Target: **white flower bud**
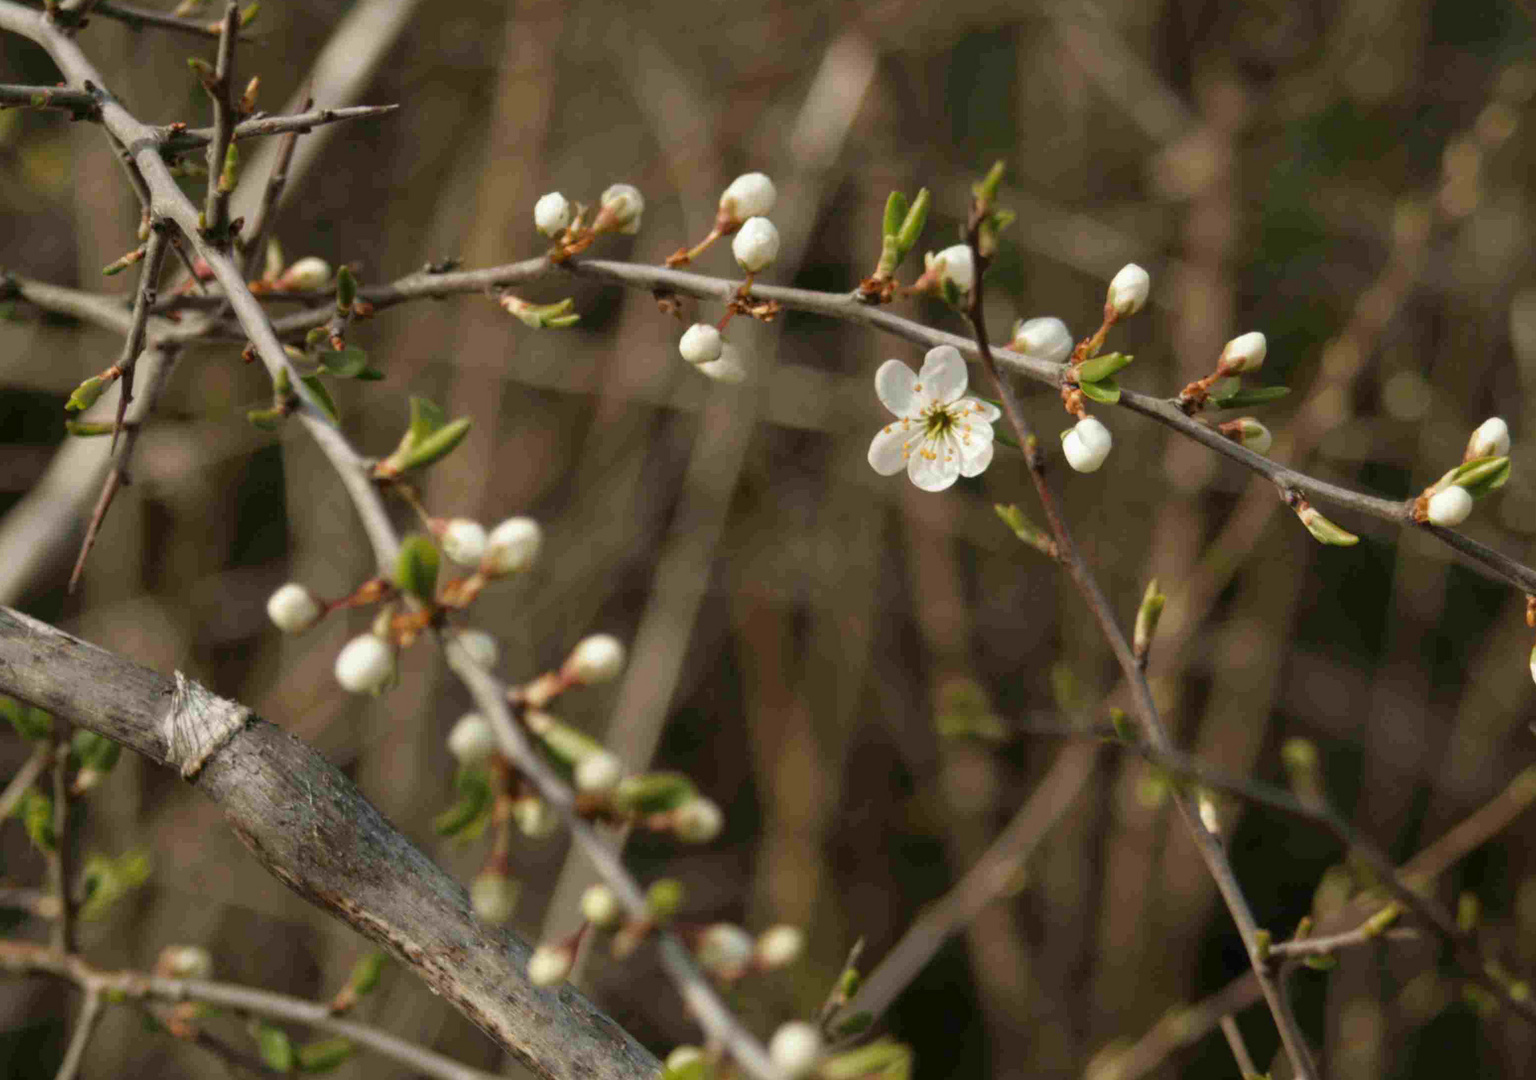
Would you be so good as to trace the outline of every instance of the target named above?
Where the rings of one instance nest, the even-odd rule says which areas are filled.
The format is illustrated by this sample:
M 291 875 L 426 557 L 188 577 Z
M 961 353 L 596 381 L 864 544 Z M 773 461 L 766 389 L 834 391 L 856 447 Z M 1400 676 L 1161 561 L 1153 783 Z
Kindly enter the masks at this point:
M 1481 457 L 1503 457 L 1508 455 L 1510 447 L 1510 437 L 1507 424 L 1502 418 L 1492 417 L 1482 423 L 1474 432 L 1469 442 L 1466 453 L 1468 460 Z
M 606 634 L 595 634 L 582 639 L 573 650 L 565 662 L 563 670 L 578 683 L 592 684 L 610 681 L 622 671 L 625 661 L 625 648 L 617 638 Z
M 1123 267 L 1113 278 L 1108 289 L 1106 304 L 1119 318 L 1132 315 L 1140 311 L 1147 301 L 1150 289 L 1150 277 L 1146 270 L 1132 262 Z
M 1112 438 L 1108 429 L 1094 417 L 1085 417 L 1064 434 L 1062 441 L 1063 450 L 1069 464 L 1074 470 L 1085 473 L 1094 472 L 1102 466 L 1112 447 Z
M 1427 517 L 1430 522 L 1439 526 L 1452 527 L 1465 521 L 1473 508 L 1473 498 L 1466 489 L 1458 485 L 1453 485 L 1431 496 L 1427 508 Z
M 767 969 L 781 968 L 794 962 L 801 956 L 804 946 L 804 935 L 798 928 L 788 925 L 777 925 L 770 928 L 759 937 L 756 946 L 756 958 L 760 966 Z
M 1013 351 L 1053 363 L 1062 363 L 1072 353 L 1075 343 L 1066 324 L 1057 317 L 1038 317 L 1019 321 L 1015 326 L 1012 341 L 1008 347 Z
M 722 195 L 719 204 L 720 215 L 732 221 L 740 222 L 753 217 L 764 216 L 771 212 L 776 199 L 776 189 L 770 178 L 761 172 L 755 172 L 740 175 L 729 185 Z
M 925 266 L 929 271 L 936 272 L 941 279 L 951 282 L 960 293 L 968 293 L 974 284 L 975 272 L 973 257 L 970 247 L 965 244 L 951 246 L 937 253 L 928 253 L 925 257 Z
M 335 677 L 346 690 L 356 693 L 376 693 L 383 689 L 394 675 L 394 652 L 390 645 L 372 633 L 366 633 L 352 639 L 342 648 L 335 661 Z
M 477 917 L 491 925 L 502 925 L 510 919 L 515 909 L 519 892 L 518 884 L 501 872 L 486 870 L 477 875 L 471 885 L 470 894 L 472 907 Z
M 584 756 L 574 769 L 574 778 L 577 789 L 582 792 L 595 794 L 611 791 L 623 777 L 623 769 L 622 764 L 617 757 L 608 751 L 598 750 Z
M 456 640 L 473 663 L 486 670 L 494 670 L 499 660 L 499 645 L 493 636 L 482 630 L 461 630 L 456 636 Z
M 487 534 L 483 526 L 473 520 L 465 518 L 456 518 L 448 521 L 444 527 L 440 538 L 443 550 L 449 559 L 462 566 L 477 567 L 483 557 L 487 542 Z
M 641 193 L 632 185 L 620 183 L 612 185 L 602 193 L 600 201 L 604 213 L 611 217 L 620 232 L 626 234 L 636 234 L 639 230 L 645 202 Z
M 671 1074 L 690 1066 L 697 1062 L 702 1062 L 704 1058 L 703 1051 L 695 1046 L 684 1045 L 676 1048 L 669 1054 L 665 1062 L 666 1070 Z
M 282 631 L 288 633 L 299 633 L 314 625 L 324 613 L 319 600 L 303 586 L 289 581 L 272 594 L 267 603 L 267 611 L 273 623 Z
M 740 267 L 749 273 L 756 273 L 771 265 L 779 253 L 780 241 L 778 230 L 768 218 L 759 216 L 748 219 L 737 233 L 732 243 L 733 254 Z
M 774 1066 L 792 1080 L 796 1080 L 810 1072 L 820 1058 L 823 1048 L 822 1036 L 816 1026 L 804 1021 L 791 1021 L 781 1026 L 772 1036 L 769 1046 L 769 1055 Z
M 606 928 L 615 924 L 623 914 L 618 900 L 611 888 L 602 884 L 595 884 L 585 890 L 579 903 L 583 917 L 590 923 L 599 928 Z
M 706 927 L 699 937 L 695 952 L 699 964 L 709 972 L 731 978 L 743 971 L 752 958 L 754 951 L 754 941 L 742 927 L 726 923 L 717 923 Z
M 333 270 L 329 263 L 318 257 L 311 256 L 300 259 L 288 267 L 279 278 L 278 285 L 281 289 L 292 291 L 311 291 L 321 289 L 333 279 Z
M 551 192 L 539 197 L 534 208 L 534 219 L 537 230 L 544 235 L 551 238 L 558 236 L 569 226 L 571 219 L 571 208 L 568 200 L 560 192 Z
M 679 343 L 679 351 L 683 358 L 691 364 L 703 364 L 718 360 L 722 354 L 723 344 L 720 332 L 715 326 L 705 323 L 695 323 L 686 330 Z
M 184 945 L 170 945 L 161 950 L 155 966 L 157 972 L 163 973 L 166 977 L 180 979 L 209 979 L 213 970 L 213 960 L 208 950 L 200 946 Z
M 1248 373 L 1258 370 L 1262 365 L 1267 352 L 1267 341 L 1263 332 L 1253 331 L 1241 335 L 1229 341 L 1223 349 L 1218 362 L 1218 370 L 1228 374 Z
M 547 803 L 536 797 L 525 797 L 513 801 L 511 813 L 513 820 L 523 834 L 533 839 L 544 839 L 552 835 L 557 829 L 560 823 L 559 817 Z
M 532 518 L 516 517 L 502 522 L 491 531 L 480 569 L 489 576 L 499 576 L 523 571 L 531 567 L 538 555 L 542 542 L 542 529 Z
M 489 759 L 497 752 L 497 741 L 492 727 L 484 717 L 477 713 L 468 713 L 459 719 L 448 736 L 447 745 L 450 752 L 463 766 L 473 766 Z
M 711 800 L 703 797 L 695 797 L 673 811 L 673 825 L 678 838 L 688 843 L 706 843 L 716 838 L 723 828 L 723 814 L 718 805 Z
M 527 973 L 529 979 L 535 986 L 546 987 L 553 986 L 565 980 L 569 975 L 573 961 L 572 951 L 566 948 L 540 945 L 533 952 L 528 963 Z

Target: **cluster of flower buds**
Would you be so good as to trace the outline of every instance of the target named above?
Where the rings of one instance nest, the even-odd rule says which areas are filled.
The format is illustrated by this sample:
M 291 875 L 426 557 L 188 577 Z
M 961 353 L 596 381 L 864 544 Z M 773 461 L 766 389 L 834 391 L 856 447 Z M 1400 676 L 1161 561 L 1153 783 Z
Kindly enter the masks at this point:
M 667 258 L 666 265 L 674 268 L 688 265 L 722 237 L 734 234 L 733 253 L 739 265 L 750 275 L 768 267 L 777 257 L 780 241 L 777 229 L 767 217 L 776 203 L 777 191 L 771 179 L 762 172 L 750 172 L 737 177 L 721 195 L 714 224 L 709 234 L 697 245 L 679 250 Z
M 546 193 L 536 201 L 534 209 L 534 225 L 538 232 L 556 242 L 548 255 L 553 261 L 562 262 L 586 249 L 601 235 L 609 233 L 632 235 L 639 231 L 645 206 L 644 195 L 634 186 L 626 182 L 609 185 L 601 194 L 595 216 L 587 223 L 588 208 L 578 203 L 574 204 L 558 191 Z
M 710 378 L 730 384 L 740 383 L 746 379 L 746 371 L 738 349 L 726 341 L 718 328 L 706 323 L 695 323 L 684 332 L 679 343 L 679 351 L 682 357 L 698 371 Z
M 1416 520 L 1444 527 L 1453 527 L 1467 520 L 1476 500 L 1499 489 L 1507 481 L 1510 470 L 1509 450 L 1510 440 L 1508 426 L 1502 418 L 1494 417 L 1482 423 L 1470 437 L 1461 464 L 1448 472 L 1423 492 L 1415 502 L 1413 512 Z

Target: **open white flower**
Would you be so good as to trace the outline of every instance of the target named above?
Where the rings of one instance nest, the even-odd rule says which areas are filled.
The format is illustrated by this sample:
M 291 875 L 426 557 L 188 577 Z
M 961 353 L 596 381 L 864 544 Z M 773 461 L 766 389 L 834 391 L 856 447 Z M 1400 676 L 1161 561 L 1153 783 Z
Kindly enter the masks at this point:
M 898 360 L 887 360 L 877 371 L 875 381 L 878 398 L 898 418 L 875 435 L 868 453 L 869 464 L 881 475 L 893 475 L 905 468 L 912 482 L 922 490 L 937 491 L 950 487 L 959 476 L 975 477 L 985 470 L 993 458 L 993 424 L 1000 416 L 999 409 L 987 402 L 964 396 L 968 381 L 967 366 L 956 347 L 943 345 L 928 351 L 921 371 L 915 375 L 907 365 Z

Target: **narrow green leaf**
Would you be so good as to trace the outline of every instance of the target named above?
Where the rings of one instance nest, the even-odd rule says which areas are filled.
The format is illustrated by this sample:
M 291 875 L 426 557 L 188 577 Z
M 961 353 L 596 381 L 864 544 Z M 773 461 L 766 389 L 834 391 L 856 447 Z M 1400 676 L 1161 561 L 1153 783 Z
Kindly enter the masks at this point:
M 350 346 L 341 350 L 325 350 L 318 353 L 316 358 L 321 366 L 330 374 L 338 378 L 358 378 L 368 367 L 368 355 L 364 349 Z
M 252 1021 L 252 1034 L 256 1042 L 259 1054 L 265 1064 L 275 1072 L 286 1074 L 292 1072 L 296 1064 L 296 1057 L 290 1040 L 286 1032 L 274 1026 L 257 1021 Z
M 1212 398 L 1209 405 L 1213 408 L 1220 410 L 1248 408 L 1278 400 L 1290 394 L 1290 388 L 1283 386 L 1267 386 L 1248 389 L 1239 389 L 1234 393 L 1221 398 Z
M 1338 966 L 1338 958 L 1330 954 L 1316 954 L 1306 956 L 1302 962 L 1308 967 L 1320 971 L 1328 971 Z
M 284 415 L 279 409 L 255 409 L 247 411 L 247 421 L 259 429 L 271 432 L 277 432 L 280 428 Z
M 437 582 L 440 566 L 440 555 L 433 541 L 424 534 L 414 534 L 405 538 L 400 546 L 395 573 L 395 584 L 404 592 L 428 602 L 435 600 Z
M 640 813 L 660 813 L 675 809 L 696 796 L 696 791 L 691 780 L 685 774 L 669 772 L 652 773 L 625 777 L 614 791 L 614 802 L 625 809 Z
M 1134 356 L 1115 352 L 1088 360 L 1077 366 L 1076 375 L 1080 382 L 1100 382 L 1114 375 L 1133 361 Z
M 445 425 L 426 438 L 420 441 L 402 457 L 400 464 L 402 471 L 423 467 L 436 462 L 453 450 L 467 434 L 471 425 L 470 418 L 459 418 Z
M 1448 474 L 1450 483 L 1446 484 L 1444 478 L 1437 488 L 1441 488 L 1455 484 L 1463 487 L 1477 500 L 1503 487 L 1510 475 L 1511 465 L 1509 457 L 1485 457 L 1466 462 Z
M 908 200 L 901 191 L 892 191 L 889 196 L 885 208 L 882 229 L 882 235 L 888 237 L 896 236 L 899 232 L 908 212 Z
M 456 784 L 459 797 L 456 803 L 433 820 L 433 827 L 437 834 L 469 840 L 477 838 L 489 822 L 494 800 L 488 776 L 483 768 L 461 769 Z
M 1343 529 L 1330 521 L 1312 507 L 1307 507 L 1298 515 L 1309 532 L 1321 543 L 1332 546 L 1352 546 L 1358 543 L 1359 537 Z
M 347 983 L 357 995 L 362 996 L 372 992 L 380 981 L 386 958 L 385 953 L 375 950 L 366 954 L 356 962 Z
M 906 256 L 918 242 L 926 223 L 931 202 L 931 194 L 927 188 L 921 188 L 918 193 L 914 202 L 906 214 L 897 237 L 898 261 Z
M 1089 382 L 1080 381 L 1080 388 L 1085 396 L 1094 401 L 1105 404 L 1114 404 L 1118 402 L 1120 397 L 1120 389 L 1116 380 L 1112 376 L 1101 380 Z
M 329 392 L 318 375 L 301 376 L 301 382 L 312 391 L 320 408 L 333 423 L 339 423 L 340 419 L 338 410 Z
M 427 398 L 412 396 L 410 400 L 410 424 L 407 436 L 412 440 L 412 446 L 434 433 L 446 423 L 446 413 L 438 406 Z
M 298 1067 L 301 1072 L 310 1073 L 319 1073 L 331 1070 L 342 1064 L 352 1056 L 355 1048 L 350 1041 L 342 1037 L 334 1037 L 303 1045 L 298 1052 Z
M 66 411 L 83 411 L 95 404 L 110 383 L 101 376 L 94 376 L 82 382 L 72 393 L 65 406 Z
M 112 422 L 89 422 L 73 420 L 65 420 L 66 431 L 69 435 L 77 437 L 96 437 L 112 434 L 115 426 Z
M 336 268 L 336 281 L 337 310 L 344 314 L 349 312 L 356 299 L 357 289 L 357 281 L 351 270 L 345 263 Z

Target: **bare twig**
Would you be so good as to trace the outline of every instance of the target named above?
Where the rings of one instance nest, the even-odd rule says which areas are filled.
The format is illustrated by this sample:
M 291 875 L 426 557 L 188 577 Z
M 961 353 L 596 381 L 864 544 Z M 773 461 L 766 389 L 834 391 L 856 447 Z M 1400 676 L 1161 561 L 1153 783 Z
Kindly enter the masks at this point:
M 233 171 L 229 165 L 230 148 L 238 116 L 234 98 L 234 52 L 239 23 L 239 9 L 234 0 L 229 0 L 222 21 L 215 71 L 211 82 L 204 82 L 213 106 L 213 133 L 208 143 L 207 162 L 207 187 L 204 216 L 204 236 L 217 246 L 224 247 L 227 243 L 229 198 L 234 188 Z
M 79 1075 L 85 1051 L 102 1015 L 102 992 L 93 988 L 86 991 L 82 1009 L 63 1061 L 54 1080 L 75 1080 Z
M 0 107 L 21 107 L 69 111 L 73 120 L 94 120 L 98 114 L 98 106 L 94 96 L 85 92 L 52 87 L 0 84 Z
M 313 109 L 308 103 L 300 113 L 260 116 L 242 121 L 233 127 L 232 138 L 235 142 L 281 134 L 307 133 L 318 127 L 340 122 L 379 116 L 392 112 L 399 107 L 394 104 Z M 216 140 L 217 128 L 187 129 L 168 129 L 161 129 L 164 152 L 168 154 L 185 153 L 208 145 Z
M 1255 1064 L 1235 1021 L 1231 1015 L 1223 1015 L 1220 1020 L 1220 1026 L 1237 1063 L 1242 1080 L 1259 1077 L 1260 1073 Z
M 51 745 L 48 741 L 40 741 L 34 748 L 32 753 L 0 794 L 0 821 L 9 818 L 21 800 L 31 788 L 51 762 L 53 753 Z
M 251 239 L 245 241 L 245 278 L 254 280 L 263 263 L 268 243 L 275 227 L 276 211 L 288 178 L 288 170 L 301 130 L 287 132 L 283 138 L 263 193 L 261 204 L 246 229 Z M 313 106 L 313 98 L 307 98 L 302 110 L 306 112 Z
M 168 15 L 162 12 L 107 0 L 98 0 L 94 7 L 94 14 L 122 22 L 136 30 L 152 27 L 208 39 L 220 37 L 219 24 L 210 24 Z M 251 40 L 251 35 L 241 34 L 239 40 Z
M 157 285 L 167 248 L 164 224 L 152 223 L 141 268 L 132 314 L 132 320 L 117 367 L 120 373 L 120 391 L 110 449 L 115 450 L 129 403 L 133 400 L 132 390 L 134 374 L 138 357 L 143 348 L 150 314 L 156 301 Z
M 49 888 L 58 905 L 58 913 L 50 928 L 51 947 L 61 955 L 72 953 L 75 948 L 74 902 L 71 893 L 73 843 L 71 813 L 72 798 L 68 778 L 69 753 L 71 734 L 70 725 L 61 718 L 55 718 L 52 769 L 52 831 L 53 846 L 47 853 Z

